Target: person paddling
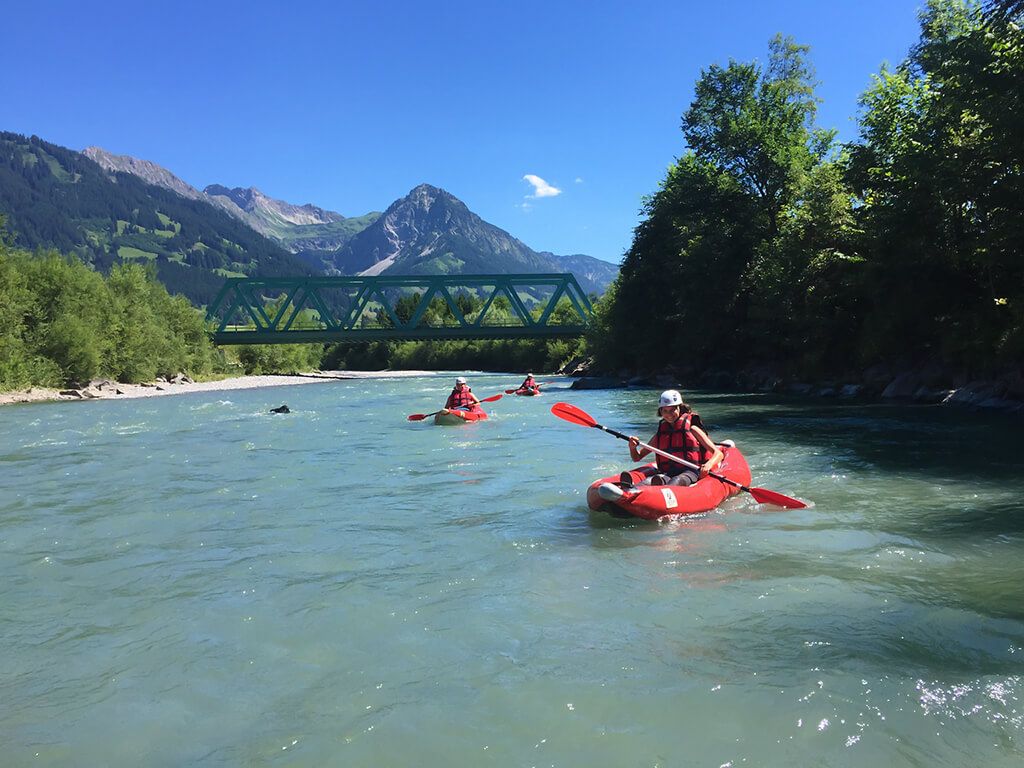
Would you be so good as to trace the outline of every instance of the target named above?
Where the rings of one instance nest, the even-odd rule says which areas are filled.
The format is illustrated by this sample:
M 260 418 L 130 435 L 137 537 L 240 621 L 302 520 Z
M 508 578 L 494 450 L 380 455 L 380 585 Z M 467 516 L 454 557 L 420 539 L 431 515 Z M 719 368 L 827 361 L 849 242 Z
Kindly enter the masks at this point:
M 526 378 L 519 388 L 520 391 L 532 391 L 536 393 L 540 393 L 540 387 L 534 378 L 532 372 L 527 374 Z
M 660 418 L 657 431 L 649 442 L 654 447 L 701 467 L 699 471 L 688 468 L 681 464 L 657 455 L 657 467 L 645 467 L 620 473 L 620 482 L 625 488 L 639 484 L 688 486 L 705 477 L 721 463 L 724 457 L 722 450 L 712 442 L 704 430 L 699 416 L 684 402 L 680 393 L 675 390 L 666 390 L 659 398 L 658 414 Z M 640 461 L 652 451 L 639 447 L 640 440 L 634 436 L 629 436 L 630 455 L 633 461 Z
M 465 377 L 459 376 L 456 380 L 455 385 L 446 402 L 444 408 L 438 413 L 447 414 L 454 412 L 470 412 L 482 410 L 480 404 L 480 400 L 473 394 L 471 389 L 468 385 Z

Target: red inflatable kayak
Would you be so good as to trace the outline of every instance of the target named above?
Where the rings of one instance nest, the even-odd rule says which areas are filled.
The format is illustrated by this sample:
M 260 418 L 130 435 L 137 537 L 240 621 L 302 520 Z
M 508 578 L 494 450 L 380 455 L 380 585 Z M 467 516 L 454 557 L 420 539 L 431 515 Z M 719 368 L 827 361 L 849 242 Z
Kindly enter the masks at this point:
M 591 509 L 612 512 L 622 511 L 640 518 L 652 520 L 669 516 L 697 514 L 713 509 L 728 497 L 740 493 L 738 488 L 708 476 L 691 486 L 661 486 L 641 485 L 631 488 L 622 488 L 619 483 L 619 475 L 596 480 L 587 490 L 587 503 Z M 726 456 L 715 472 L 747 487 L 751 481 L 750 468 L 738 448 L 720 445 Z
M 487 413 L 478 408 L 471 410 L 454 410 L 446 414 L 439 413 L 434 416 L 434 424 L 439 425 L 458 425 L 488 419 Z
M 520 396 L 534 396 L 542 394 L 539 389 L 517 389 L 513 394 Z

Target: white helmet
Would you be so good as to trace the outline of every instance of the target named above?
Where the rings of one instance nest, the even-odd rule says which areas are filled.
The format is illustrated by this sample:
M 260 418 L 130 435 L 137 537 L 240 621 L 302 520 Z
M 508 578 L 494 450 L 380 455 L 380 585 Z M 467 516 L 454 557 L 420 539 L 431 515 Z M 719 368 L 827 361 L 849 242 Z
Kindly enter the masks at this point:
M 675 390 L 666 390 L 660 395 L 659 402 L 659 408 L 669 406 L 681 405 L 683 401 L 680 393 Z
M 532 372 L 528 372 L 527 375 L 527 377 L 533 377 L 533 373 Z
M 459 384 L 466 384 L 467 382 L 466 378 L 461 376 L 460 376 L 456 378 L 456 383 Z

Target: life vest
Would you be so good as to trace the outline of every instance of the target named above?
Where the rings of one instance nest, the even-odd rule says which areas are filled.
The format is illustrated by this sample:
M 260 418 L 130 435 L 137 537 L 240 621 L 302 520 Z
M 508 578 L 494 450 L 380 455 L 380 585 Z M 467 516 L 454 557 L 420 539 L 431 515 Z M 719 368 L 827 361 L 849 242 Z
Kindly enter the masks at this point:
M 475 406 L 476 402 L 471 393 L 471 388 L 467 386 L 460 390 L 458 387 L 454 388 L 447 401 L 445 407 L 449 409 L 460 408 L 460 407 L 471 408 Z
M 704 445 L 698 441 L 691 428 L 693 413 L 686 413 L 677 420 L 674 424 L 670 424 L 664 420 L 660 421 L 653 445 L 659 449 L 698 466 L 704 464 L 708 452 Z M 677 462 L 671 461 L 657 454 L 657 465 L 660 472 L 667 473 L 678 473 L 687 468 Z
M 536 381 L 533 377 L 528 377 L 519 387 L 520 390 L 539 390 L 539 387 Z

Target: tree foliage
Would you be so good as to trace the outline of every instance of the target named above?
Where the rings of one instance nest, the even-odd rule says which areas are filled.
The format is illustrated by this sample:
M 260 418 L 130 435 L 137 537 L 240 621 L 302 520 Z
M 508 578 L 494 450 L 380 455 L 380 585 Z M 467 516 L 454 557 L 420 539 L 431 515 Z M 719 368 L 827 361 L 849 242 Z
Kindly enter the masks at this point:
M 931 0 L 921 15 L 921 39 L 899 68 L 881 71 L 861 100 L 860 139 L 845 147 L 835 146 L 833 133 L 815 128 L 814 78 L 807 49 L 779 36 L 770 43 L 768 61 L 713 66 L 702 73 L 681 127 L 688 146 L 646 205 L 616 285 L 601 306 L 589 344 L 604 367 L 656 368 L 671 364 L 746 366 L 762 362 L 795 374 L 837 375 L 875 363 L 939 362 L 960 371 L 1019 365 L 1024 358 L 1024 221 L 1018 213 L 1024 194 L 1024 122 L 1024 56 L 1017 4 L 1004 2 L 986 12 L 974 2 Z

